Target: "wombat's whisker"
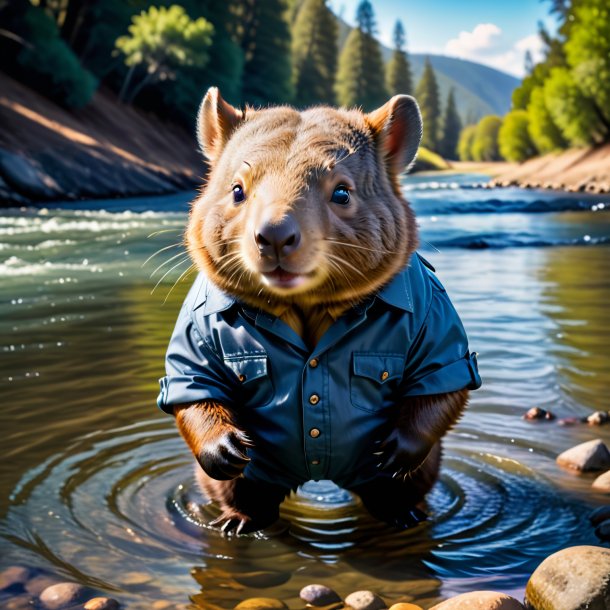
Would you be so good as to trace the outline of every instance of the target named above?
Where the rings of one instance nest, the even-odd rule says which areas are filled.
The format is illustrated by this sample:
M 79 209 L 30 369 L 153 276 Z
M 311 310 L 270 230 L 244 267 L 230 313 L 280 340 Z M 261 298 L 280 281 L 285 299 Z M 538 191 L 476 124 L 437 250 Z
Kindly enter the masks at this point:
M 172 261 L 181 256 L 190 256 L 185 252 L 183 251 L 179 253 L 175 255 L 174 255 L 159 265 L 150 275 L 151 278 L 162 268 L 166 265 L 170 263 Z
M 325 238 L 325 241 L 351 248 L 361 249 L 377 253 L 386 254 L 397 254 L 397 251 L 391 251 L 383 249 L 378 249 L 365 247 L 336 240 L 328 238 Z
M 155 252 L 145 260 L 141 267 L 143 267 L 151 260 L 156 256 L 161 253 L 171 248 L 183 245 L 183 242 L 176 242 L 176 243 L 166 246 L 160 249 Z
M 163 302 L 164 305 L 176 286 L 181 280 L 186 278 L 189 274 L 191 272 L 195 269 L 195 265 L 193 262 L 179 277 L 172 286 L 166 296 Z
M 171 232 L 175 232 L 178 233 L 183 231 L 183 229 L 166 229 L 162 230 L 159 230 L 151 233 L 146 237 L 149 238 L 154 237 L 160 234 Z
M 329 253 L 326 255 L 338 261 L 352 270 L 358 274 L 366 280 L 367 276 L 360 270 L 354 265 L 343 259 L 342 259 L 336 255 Z
M 158 281 L 155 285 L 150 294 L 152 295 L 156 289 L 165 278 L 166 276 L 170 274 L 173 270 L 182 265 L 190 260 L 188 256 L 186 258 L 180 261 L 173 266 L 167 271 L 165 273 Z

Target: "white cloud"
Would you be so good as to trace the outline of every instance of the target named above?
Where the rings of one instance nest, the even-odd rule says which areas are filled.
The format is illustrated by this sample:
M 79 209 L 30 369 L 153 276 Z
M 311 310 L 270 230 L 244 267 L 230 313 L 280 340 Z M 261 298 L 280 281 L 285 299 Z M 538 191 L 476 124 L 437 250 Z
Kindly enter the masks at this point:
M 443 52 L 447 55 L 470 60 L 487 65 L 506 72 L 518 77 L 524 76 L 524 66 L 525 54 L 529 50 L 535 63 L 543 59 L 544 44 L 540 37 L 536 34 L 529 35 L 517 41 L 511 45 L 505 40 L 501 29 L 493 23 L 477 24 L 471 32 L 463 31 L 457 37 L 450 40 L 446 43 Z

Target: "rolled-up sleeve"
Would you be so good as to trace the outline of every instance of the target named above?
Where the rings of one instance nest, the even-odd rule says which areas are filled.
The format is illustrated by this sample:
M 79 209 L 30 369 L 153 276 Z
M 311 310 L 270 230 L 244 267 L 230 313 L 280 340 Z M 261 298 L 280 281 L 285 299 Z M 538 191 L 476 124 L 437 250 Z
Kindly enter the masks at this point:
M 447 294 L 438 280 L 433 278 L 432 299 L 426 317 L 408 354 L 401 390 L 402 396 L 412 396 L 438 394 L 467 389 L 477 389 L 481 384 L 476 358 L 476 354 L 469 352 L 467 336 L 460 319 Z
M 203 341 L 192 318 L 189 308 L 184 306 L 181 311 L 166 354 L 166 376 L 160 379 L 160 391 L 157 401 L 158 407 L 172 415 L 174 405 L 198 402 L 205 400 L 213 400 L 229 406 L 233 403 L 235 382 L 221 358 Z

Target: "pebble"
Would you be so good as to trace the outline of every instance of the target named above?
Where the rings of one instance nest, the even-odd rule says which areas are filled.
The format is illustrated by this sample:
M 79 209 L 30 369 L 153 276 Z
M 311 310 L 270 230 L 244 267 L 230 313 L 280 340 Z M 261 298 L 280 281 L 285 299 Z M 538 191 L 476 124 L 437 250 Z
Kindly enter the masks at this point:
M 559 465 L 564 466 L 581 471 L 589 471 L 602 470 L 610 468 L 610 452 L 604 443 L 599 439 L 595 439 L 578 445 L 560 454 L 556 459 Z
M 523 605 L 516 599 L 506 594 L 490 591 L 475 591 L 462 594 L 452 598 L 432 607 L 431 610 L 523 610 Z
M 419 606 L 411 603 L 407 603 L 401 602 L 400 603 L 392 604 L 394 605 L 390 606 L 389 610 L 424 610 Z
M 589 518 L 590 521 L 594 526 L 599 524 L 606 520 L 610 520 L 610 506 L 601 506 L 590 513 Z
M 12 597 L 2 603 L 2 610 L 33 610 L 34 606 L 34 602 L 32 597 L 26 594 L 27 595 L 20 595 Z
M 35 596 L 39 596 L 45 589 L 60 582 L 57 578 L 44 574 L 40 574 L 30 579 L 25 585 L 25 588 L 28 593 Z
M 586 608 L 595 609 L 604 609 L 608 607 L 606 603 L 610 598 L 610 549 L 594 546 L 577 546 L 564 549 L 549 556 L 538 566 L 527 583 L 525 595 L 525 604 L 527 608 L 538 610 L 555 609 L 577 610 Z
M 287 610 L 287 606 L 280 600 L 273 598 L 264 598 L 250 598 L 241 602 L 235 606 L 235 610 Z
M 302 600 L 316 607 L 329 605 L 335 603 L 341 602 L 341 598 L 335 591 L 324 585 L 318 584 L 310 584 L 301 589 L 299 595 Z
M 592 486 L 594 490 L 603 492 L 610 493 L 610 469 L 604 473 L 600 475 L 593 481 Z
M 354 610 L 381 610 L 387 608 L 387 606 L 383 599 L 382 599 L 373 592 L 366 590 L 358 591 L 349 594 L 345 599 L 345 604 Z
M 546 410 L 539 407 L 532 407 L 527 411 L 523 417 L 523 419 L 528 420 L 539 420 L 543 419 L 549 421 L 555 419 L 555 415 L 549 411 Z
M 291 572 L 269 571 L 253 571 L 255 572 L 250 572 L 233 575 L 233 579 L 244 586 L 256 588 L 267 588 L 281 585 L 287 582 L 291 577 Z
M 127 585 L 136 585 L 145 584 L 152 581 L 153 577 L 145 572 L 129 572 L 124 574 L 122 578 L 122 584 Z
M 119 607 L 119 603 L 115 599 L 106 597 L 96 597 L 91 599 L 84 604 L 84 610 L 117 610 Z
M 80 602 L 84 595 L 85 591 L 84 587 L 78 584 L 69 582 L 62 582 L 64 583 L 55 584 L 43 590 L 40 596 L 39 600 L 44 609 L 51 610 L 59 610 L 68 606 Z
M 2 571 L 0 574 L 0 590 L 4 590 L 14 588 L 22 588 L 24 584 L 29 578 L 31 573 L 29 569 L 21 566 L 10 566 Z
M 607 412 L 601 411 L 596 411 L 590 415 L 586 418 L 586 422 L 590 425 L 602 425 L 607 423 L 610 421 L 610 417 Z

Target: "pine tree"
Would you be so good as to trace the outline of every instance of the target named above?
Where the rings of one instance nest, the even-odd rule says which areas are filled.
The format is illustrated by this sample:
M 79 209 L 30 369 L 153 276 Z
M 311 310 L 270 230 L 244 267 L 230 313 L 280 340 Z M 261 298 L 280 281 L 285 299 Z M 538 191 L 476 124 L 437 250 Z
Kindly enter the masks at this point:
M 440 152 L 442 156 L 448 159 L 455 159 L 457 154 L 457 147 L 462 126 L 461 120 L 456 108 L 453 88 L 451 88 L 448 95 L 446 107 L 443 122 L 443 133 L 440 145 Z
M 301 5 L 295 20 L 292 32 L 293 81 L 295 89 L 295 100 L 298 105 L 307 106 L 319 103 L 333 104 L 335 100 L 334 91 L 334 83 L 337 61 L 337 20 L 326 5 L 326 0 L 305 0 Z
M 434 151 L 438 151 L 439 146 L 440 120 L 440 109 L 439 90 L 435 74 L 429 59 L 430 58 L 426 58 L 424 71 L 416 89 L 416 97 L 419 104 L 422 115 L 423 123 L 423 131 L 422 146 L 426 147 Z
M 242 39 L 242 45 L 245 55 L 244 76 L 242 92 L 244 101 L 254 104 L 281 103 L 289 102 L 293 99 L 292 68 L 290 55 L 291 39 L 288 22 L 286 1 L 282 0 L 267 0 L 263 1 L 249 0 L 244 5 L 244 35 Z
M 358 24 L 349 34 L 340 55 L 335 90 L 339 104 L 349 107 L 360 105 L 365 110 L 371 110 L 381 105 L 386 101 L 387 95 L 384 79 L 384 67 L 379 42 L 374 38 L 375 24 L 373 9 L 369 0 L 362 0 L 358 6 L 356 17 Z
M 403 26 L 400 20 L 397 20 L 394 28 L 393 35 L 394 49 L 391 57 L 386 66 L 386 87 L 390 95 L 401 94 L 410 94 L 412 91 L 412 79 L 410 65 L 406 53 L 403 49 L 405 44 L 405 34 Z

